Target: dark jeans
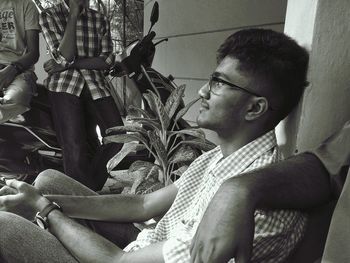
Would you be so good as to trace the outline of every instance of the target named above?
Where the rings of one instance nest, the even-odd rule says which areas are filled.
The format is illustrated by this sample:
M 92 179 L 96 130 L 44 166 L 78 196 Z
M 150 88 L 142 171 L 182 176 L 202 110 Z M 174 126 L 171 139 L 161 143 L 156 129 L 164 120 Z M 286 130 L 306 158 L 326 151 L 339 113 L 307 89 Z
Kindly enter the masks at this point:
M 120 150 L 122 146 L 121 144 L 114 144 L 100 145 L 96 132 L 96 124 L 101 129 L 101 134 L 104 138 L 106 129 L 114 126 L 123 125 L 123 123 L 119 112 L 112 97 L 101 98 L 97 100 L 93 100 L 87 87 L 85 87 L 79 97 L 63 92 L 49 92 L 49 99 L 52 106 L 53 118 L 58 139 L 63 151 L 63 161 L 65 174 L 96 191 L 102 188 L 108 176 L 106 168 L 106 164 L 110 158 Z

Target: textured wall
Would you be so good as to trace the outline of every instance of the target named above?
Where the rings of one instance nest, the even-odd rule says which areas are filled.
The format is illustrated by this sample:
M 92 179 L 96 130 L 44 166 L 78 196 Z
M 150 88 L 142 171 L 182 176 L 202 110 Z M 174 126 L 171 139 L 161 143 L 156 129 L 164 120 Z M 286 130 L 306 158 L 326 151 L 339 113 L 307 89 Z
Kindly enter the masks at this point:
M 40 34 L 40 57 L 35 67 L 35 71 L 38 77 L 38 81 L 39 83 L 43 83 L 43 80 L 47 77 L 47 73 L 44 71 L 43 67 L 43 63 L 50 59 L 50 57 L 46 52 L 46 43 L 43 37 L 42 38 L 42 34 Z

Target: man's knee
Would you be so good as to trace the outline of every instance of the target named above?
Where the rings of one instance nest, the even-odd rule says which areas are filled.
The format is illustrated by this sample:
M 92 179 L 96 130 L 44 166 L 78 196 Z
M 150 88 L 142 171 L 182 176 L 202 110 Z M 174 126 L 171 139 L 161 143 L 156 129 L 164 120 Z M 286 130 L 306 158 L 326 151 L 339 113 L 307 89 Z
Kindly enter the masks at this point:
M 43 194 L 55 193 L 57 191 L 55 191 L 58 185 L 60 185 L 60 181 L 63 179 L 61 178 L 67 176 L 57 170 L 51 169 L 47 169 L 40 173 L 37 177 L 34 183 L 34 186 Z
M 64 174 L 59 171 L 51 169 L 49 169 L 40 173 L 37 177 L 34 183 L 35 188 L 37 188 L 41 194 L 48 195 L 52 194 L 67 195 L 96 195 L 96 193 L 87 187 L 72 178 L 71 178 Z

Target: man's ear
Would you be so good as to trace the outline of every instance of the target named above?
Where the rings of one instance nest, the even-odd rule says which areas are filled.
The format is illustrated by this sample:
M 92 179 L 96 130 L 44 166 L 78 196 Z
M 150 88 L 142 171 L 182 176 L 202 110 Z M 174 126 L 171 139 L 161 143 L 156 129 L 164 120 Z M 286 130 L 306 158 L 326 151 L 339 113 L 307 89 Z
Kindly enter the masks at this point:
M 268 109 L 269 105 L 268 100 L 264 97 L 253 97 L 249 105 L 245 118 L 247 121 L 251 121 L 256 119 L 262 116 Z

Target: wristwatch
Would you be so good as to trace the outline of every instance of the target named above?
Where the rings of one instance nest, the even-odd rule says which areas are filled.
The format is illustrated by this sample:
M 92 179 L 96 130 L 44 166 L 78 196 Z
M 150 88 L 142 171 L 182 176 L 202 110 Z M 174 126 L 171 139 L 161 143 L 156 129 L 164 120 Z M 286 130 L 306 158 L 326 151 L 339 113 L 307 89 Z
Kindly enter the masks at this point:
M 37 212 L 35 218 L 37 225 L 41 228 L 45 230 L 48 229 L 49 224 L 48 223 L 48 216 L 53 210 L 57 210 L 62 211 L 61 207 L 57 204 L 57 203 L 53 202 L 49 204 L 40 212 Z

